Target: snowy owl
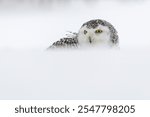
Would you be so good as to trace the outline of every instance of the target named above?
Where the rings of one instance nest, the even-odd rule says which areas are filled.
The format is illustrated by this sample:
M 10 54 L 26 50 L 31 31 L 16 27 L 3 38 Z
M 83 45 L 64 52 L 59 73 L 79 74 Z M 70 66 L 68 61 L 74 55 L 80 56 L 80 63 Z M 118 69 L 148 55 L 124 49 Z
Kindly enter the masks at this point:
M 83 24 L 79 30 L 79 32 L 77 33 L 72 33 L 71 31 L 70 35 L 66 35 L 68 36 L 64 38 L 62 38 L 58 41 L 54 42 L 48 49 L 53 48 L 62 48 L 83 47 L 104 47 L 102 46 L 111 47 L 117 47 L 119 42 L 118 41 L 118 37 L 117 32 L 113 25 L 112 25 L 108 22 L 104 20 L 97 19 L 95 20 L 91 20 Z

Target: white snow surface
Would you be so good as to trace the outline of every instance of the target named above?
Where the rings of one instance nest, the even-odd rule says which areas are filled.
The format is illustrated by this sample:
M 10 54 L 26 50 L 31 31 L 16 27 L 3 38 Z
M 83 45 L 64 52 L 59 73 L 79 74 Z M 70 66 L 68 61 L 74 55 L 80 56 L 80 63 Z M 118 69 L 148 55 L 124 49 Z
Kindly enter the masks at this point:
M 132 2 L 126 3 L 111 1 L 99 2 L 87 4 L 77 0 L 70 3 L 60 4 L 53 3 L 49 8 L 49 6 L 41 7 L 25 5 L 13 8 L 9 7 L 0 8 L 0 99 L 63 99 L 68 100 L 77 99 L 91 99 L 122 99 L 150 99 L 150 37 L 149 29 L 150 27 L 150 1 L 138 2 Z M 52 44 L 53 42 L 58 40 L 65 35 L 66 31 L 70 31 L 77 32 L 83 23 L 92 19 L 104 19 L 112 23 L 118 31 L 120 42 L 120 49 L 107 50 L 87 48 L 85 49 L 76 49 L 54 50 L 46 51 L 46 48 Z

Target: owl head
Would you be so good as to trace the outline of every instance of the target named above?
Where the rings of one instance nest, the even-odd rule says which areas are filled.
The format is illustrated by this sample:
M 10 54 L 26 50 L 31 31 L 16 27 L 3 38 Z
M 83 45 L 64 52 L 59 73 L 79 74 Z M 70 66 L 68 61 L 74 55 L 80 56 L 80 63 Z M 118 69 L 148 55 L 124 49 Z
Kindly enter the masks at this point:
M 111 46 L 118 45 L 118 37 L 116 29 L 108 22 L 103 20 L 97 19 L 95 20 L 91 20 L 83 24 L 80 29 L 78 33 L 78 40 L 80 45 L 106 45 Z

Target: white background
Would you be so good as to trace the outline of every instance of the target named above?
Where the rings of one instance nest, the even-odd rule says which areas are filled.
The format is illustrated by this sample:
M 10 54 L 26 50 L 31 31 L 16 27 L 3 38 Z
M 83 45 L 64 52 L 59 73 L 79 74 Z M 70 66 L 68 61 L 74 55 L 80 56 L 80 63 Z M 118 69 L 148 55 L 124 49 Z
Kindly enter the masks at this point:
M 24 2 L 26 3 L 2 2 L 0 4 L 0 99 L 150 99 L 150 95 L 149 91 L 150 87 L 150 37 L 149 32 L 150 22 L 150 2 L 145 0 L 145 1 L 140 0 L 136 1 L 124 1 L 124 2 L 113 0 L 91 2 L 87 2 L 78 0 L 76 1 L 65 2 L 57 3 L 59 2 L 47 3 L 32 3 Z M 70 31 L 77 32 L 83 23 L 92 19 L 104 19 L 112 23 L 118 31 L 120 39 L 120 50 L 108 50 L 94 49 L 70 50 L 50 51 L 46 51 L 46 48 L 55 41 L 56 41 L 65 35 L 66 31 Z

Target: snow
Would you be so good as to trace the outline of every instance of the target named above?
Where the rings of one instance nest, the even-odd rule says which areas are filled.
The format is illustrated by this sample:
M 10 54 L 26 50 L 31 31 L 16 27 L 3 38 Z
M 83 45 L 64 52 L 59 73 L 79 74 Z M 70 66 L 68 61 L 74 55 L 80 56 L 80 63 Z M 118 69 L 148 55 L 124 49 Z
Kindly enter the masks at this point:
M 150 75 L 149 71 L 150 67 L 150 37 L 149 33 L 150 17 L 149 13 L 150 7 L 150 2 L 146 1 L 125 3 L 114 1 L 101 1 L 86 3 L 82 1 L 70 1 L 72 2 L 62 4 L 54 3 L 50 6 L 39 6 L 41 7 L 27 5 L 23 5 L 19 7 L 11 8 L 4 7 L 0 9 L 0 85 L 0 99 L 150 99 L 150 93 L 148 93 L 150 88 L 149 81 L 150 83 Z M 116 50 L 86 49 L 77 50 L 72 49 L 68 50 L 56 50 L 46 51 L 46 48 L 55 41 L 64 36 L 67 31 L 77 32 L 82 24 L 87 21 L 96 18 L 105 19 L 113 24 L 118 31 L 120 39 L 120 49 Z

